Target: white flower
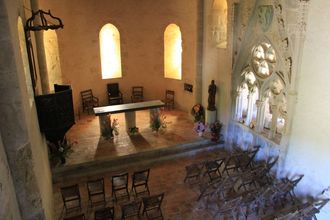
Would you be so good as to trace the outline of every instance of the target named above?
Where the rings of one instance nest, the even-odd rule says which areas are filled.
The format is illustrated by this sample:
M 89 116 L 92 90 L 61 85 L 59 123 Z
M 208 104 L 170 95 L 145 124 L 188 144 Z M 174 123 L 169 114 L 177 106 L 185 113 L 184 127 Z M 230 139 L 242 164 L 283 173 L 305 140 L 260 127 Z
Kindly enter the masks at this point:
M 64 148 L 63 147 L 59 147 L 59 151 L 62 152 L 64 151 Z

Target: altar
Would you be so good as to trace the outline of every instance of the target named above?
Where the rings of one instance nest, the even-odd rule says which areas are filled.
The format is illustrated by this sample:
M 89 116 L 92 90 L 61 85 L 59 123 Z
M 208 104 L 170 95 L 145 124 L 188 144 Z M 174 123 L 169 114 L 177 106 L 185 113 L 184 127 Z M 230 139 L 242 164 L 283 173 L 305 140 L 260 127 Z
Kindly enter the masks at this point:
M 108 117 L 109 114 L 123 113 L 124 111 L 125 115 L 126 129 L 128 132 L 130 128 L 135 128 L 136 126 L 136 116 L 135 112 L 141 110 L 150 109 L 151 113 L 153 112 L 151 111 L 157 111 L 160 107 L 164 107 L 165 105 L 162 101 L 158 100 L 152 100 L 154 101 L 149 101 L 133 103 L 123 104 L 113 105 L 109 106 L 97 107 L 93 108 L 95 115 L 99 117 L 100 128 L 101 134 L 105 127 L 108 123 L 109 120 Z

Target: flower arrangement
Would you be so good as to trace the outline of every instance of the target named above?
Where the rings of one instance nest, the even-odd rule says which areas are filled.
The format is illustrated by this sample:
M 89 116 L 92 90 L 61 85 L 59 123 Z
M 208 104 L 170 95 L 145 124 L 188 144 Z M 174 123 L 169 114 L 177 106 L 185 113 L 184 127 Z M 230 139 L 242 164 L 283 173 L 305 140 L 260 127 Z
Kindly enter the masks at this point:
M 162 131 L 164 131 L 167 127 L 168 122 L 166 120 L 166 116 L 158 110 L 152 110 L 150 116 L 150 126 L 152 130 L 157 132 L 161 130 Z
M 102 128 L 103 126 L 102 132 L 102 136 L 107 139 L 113 138 L 115 134 L 116 136 L 119 135 L 119 126 L 118 119 L 113 119 L 111 122 L 111 116 L 109 113 L 108 118 L 108 120 L 103 122 Z
M 220 137 L 220 134 L 223 124 L 218 121 L 217 121 L 213 123 L 209 126 L 210 128 L 212 138 L 210 139 L 213 141 L 218 141 Z
M 135 126 L 136 127 L 133 127 L 129 128 L 129 133 L 130 135 L 134 135 L 138 133 L 139 132 L 139 128 Z
M 193 106 L 191 110 L 191 114 L 194 118 L 194 122 L 203 122 L 204 124 L 205 118 L 205 113 L 204 108 L 201 104 L 197 104 Z
M 57 164 L 59 161 L 63 164 L 65 163 L 66 159 L 73 151 L 72 149 L 73 145 L 77 144 L 77 141 L 75 141 L 71 142 L 64 137 L 63 140 L 57 142 L 56 144 L 52 142 L 47 142 L 47 144 L 49 147 L 49 157 L 51 161 L 53 164 Z
M 194 129 L 201 137 L 203 133 L 206 129 L 206 126 L 203 122 L 199 121 L 200 122 L 196 122 L 194 126 Z

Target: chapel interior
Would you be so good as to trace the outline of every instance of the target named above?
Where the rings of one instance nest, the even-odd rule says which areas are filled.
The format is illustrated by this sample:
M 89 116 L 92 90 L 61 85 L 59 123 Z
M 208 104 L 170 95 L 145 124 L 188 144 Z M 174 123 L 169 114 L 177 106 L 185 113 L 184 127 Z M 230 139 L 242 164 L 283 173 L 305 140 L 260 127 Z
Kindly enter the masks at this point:
M 329 114 L 330 50 L 328 41 L 330 34 L 330 1 L 322 0 L 58 0 L 0 0 L 0 215 L 0 219 L 50 219 L 300 219 L 330 219 L 330 174 Z

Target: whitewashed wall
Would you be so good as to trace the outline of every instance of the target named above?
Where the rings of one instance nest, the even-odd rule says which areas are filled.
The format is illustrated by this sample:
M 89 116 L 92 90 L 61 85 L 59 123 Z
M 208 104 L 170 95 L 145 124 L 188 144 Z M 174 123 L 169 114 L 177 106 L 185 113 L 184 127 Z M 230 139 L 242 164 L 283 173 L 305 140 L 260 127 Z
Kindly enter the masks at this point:
M 330 152 L 330 88 L 329 84 L 330 80 L 330 65 L 329 61 L 330 57 L 330 48 L 329 44 L 330 30 L 330 17 L 329 13 L 330 7 L 330 1 L 322 0 L 312 0 L 310 4 L 307 23 L 306 36 L 302 56 L 301 70 L 298 76 L 297 85 L 297 98 L 292 127 L 289 146 L 285 166 L 286 171 L 292 173 L 301 173 L 305 175 L 297 189 L 303 195 L 311 195 L 315 196 L 330 185 L 330 162 L 329 158 Z M 318 219 L 330 219 L 330 205 L 327 205 L 318 216 Z

